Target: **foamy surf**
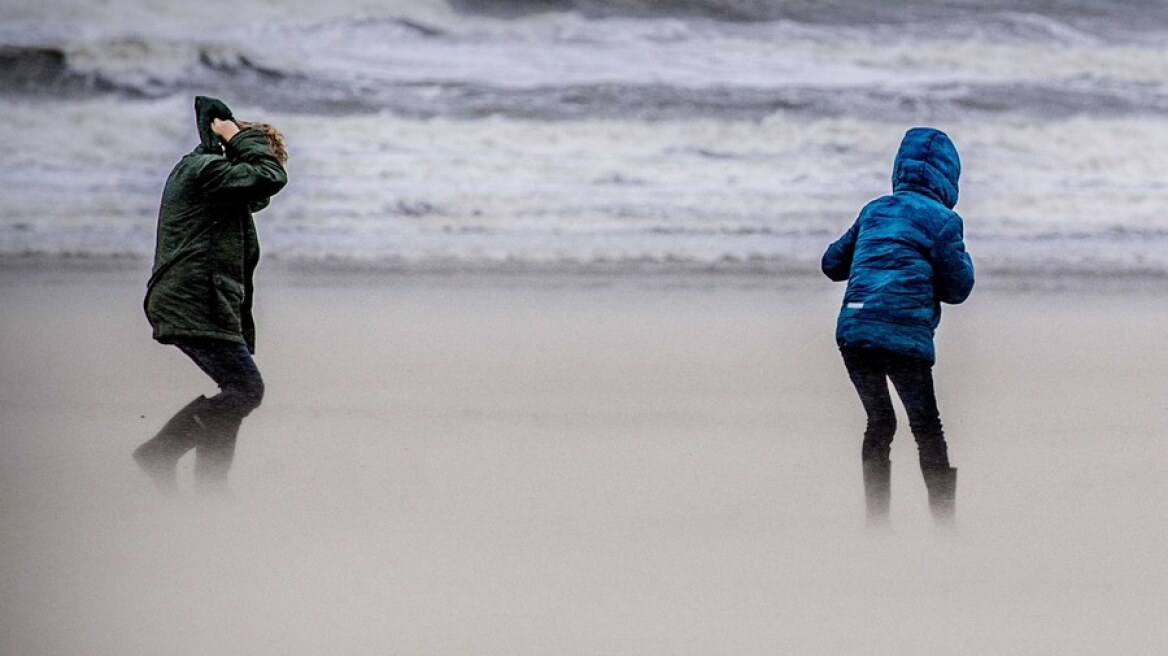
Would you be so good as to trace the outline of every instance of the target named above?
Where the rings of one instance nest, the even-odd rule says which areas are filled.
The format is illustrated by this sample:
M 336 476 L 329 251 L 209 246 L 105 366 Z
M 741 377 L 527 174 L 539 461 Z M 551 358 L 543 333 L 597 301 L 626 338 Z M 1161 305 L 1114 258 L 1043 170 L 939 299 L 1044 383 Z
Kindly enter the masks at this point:
M 887 191 L 892 154 L 905 127 L 934 124 L 952 134 L 966 161 L 960 204 L 980 270 L 1157 276 L 1168 275 L 1168 221 L 1165 217 L 1168 90 L 1161 73 L 1168 65 L 1154 8 L 1100 3 L 935 8 L 908 1 L 873 11 L 830 2 L 813 16 L 788 3 L 688 3 L 686 11 L 664 12 L 653 2 L 514 4 L 504 13 L 477 2 L 348 2 L 337 6 L 248 4 L 225 13 L 217 2 L 190 7 L 142 2 L 103 6 L 58 0 L 47 3 L 13 2 L 0 9 L 0 111 L 14 127 L 0 179 L 0 256 L 149 257 L 161 183 L 173 162 L 195 144 L 189 99 L 196 92 L 223 96 L 244 116 L 269 117 L 289 134 L 293 184 L 259 218 L 266 256 L 294 263 L 415 269 L 722 270 L 769 273 L 814 270 L 823 245 L 844 229 L 864 202 Z

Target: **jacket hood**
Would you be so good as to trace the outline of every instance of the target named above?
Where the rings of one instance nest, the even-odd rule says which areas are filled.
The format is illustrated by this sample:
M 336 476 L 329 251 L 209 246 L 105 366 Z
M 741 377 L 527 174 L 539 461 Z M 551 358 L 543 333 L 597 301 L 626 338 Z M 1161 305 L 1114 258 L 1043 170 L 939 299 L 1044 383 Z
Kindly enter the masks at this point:
M 916 127 L 909 130 L 904 136 L 895 159 L 892 180 L 894 191 L 914 191 L 935 199 L 951 209 L 956 205 L 958 199 L 960 170 L 960 159 L 954 144 L 944 132 L 932 128 Z
M 211 129 L 211 121 L 217 118 L 223 120 L 234 120 L 231 110 L 224 102 L 216 98 L 196 95 L 194 103 L 197 127 L 199 132 L 201 153 L 223 153 L 223 142 Z

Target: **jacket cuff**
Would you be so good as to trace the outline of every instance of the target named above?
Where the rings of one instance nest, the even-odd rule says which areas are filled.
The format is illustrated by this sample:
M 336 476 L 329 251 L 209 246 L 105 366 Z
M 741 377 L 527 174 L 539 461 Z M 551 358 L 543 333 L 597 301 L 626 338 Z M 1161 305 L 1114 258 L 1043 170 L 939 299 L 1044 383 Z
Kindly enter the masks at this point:
M 257 138 L 262 139 L 265 144 L 267 143 L 266 136 L 259 130 L 255 128 L 245 128 L 238 131 L 226 144 L 228 154 L 237 153 L 240 147 L 250 139 Z

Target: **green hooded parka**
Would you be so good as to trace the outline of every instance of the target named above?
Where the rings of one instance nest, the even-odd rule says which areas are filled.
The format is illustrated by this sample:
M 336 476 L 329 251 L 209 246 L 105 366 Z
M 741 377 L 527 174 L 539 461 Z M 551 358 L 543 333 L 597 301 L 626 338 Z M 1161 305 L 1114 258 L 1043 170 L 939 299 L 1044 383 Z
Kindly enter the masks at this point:
M 201 144 L 174 167 L 166 182 L 159 211 L 153 272 L 147 286 L 144 308 L 156 340 L 165 344 L 188 338 L 214 339 L 243 344 L 255 352 L 255 325 L 252 317 L 253 275 L 261 252 L 252 212 L 261 209 L 287 182 L 286 172 L 261 130 L 242 129 L 225 145 L 211 129 L 212 119 L 233 119 L 229 108 L 217 99 L 198 96 L 194 103 Z

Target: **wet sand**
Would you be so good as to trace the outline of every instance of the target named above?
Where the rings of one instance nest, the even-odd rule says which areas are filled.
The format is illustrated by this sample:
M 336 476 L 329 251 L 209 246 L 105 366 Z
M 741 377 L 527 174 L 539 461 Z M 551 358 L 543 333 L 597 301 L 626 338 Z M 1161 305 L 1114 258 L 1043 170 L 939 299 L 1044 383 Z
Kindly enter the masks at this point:
M 984 284 L 965 307 L 947 308 L 939 337 L 938 393 L 954 464 L 959 467 L 958 536 L 944 540 L 933 533 L 905 421 L 893 449 L 893 535 L 875 538 L 864 531 L 858 454 L 863 417 L 832 342 L 839 287 L 820 280 L 504 276 L 304 275 L 268 268 L 260 279 L 258 362 L 267 382 L 266 402 L 243 425 L 229 499 L 159 496 L 128 456 L 176 410 L 211 385 L 177 350 L 153 343 L 139 308 L 145 273 L 127 267 L 1 267 L 0 275 L 0 654 L 46 654 L 830 654 L 1157 653 L 1168 649 L 1168 558 L 1166 353 L 1163 340 L 1166 292 Z M 190 488 L 191 463 L 183 461 L 179 482 Z

